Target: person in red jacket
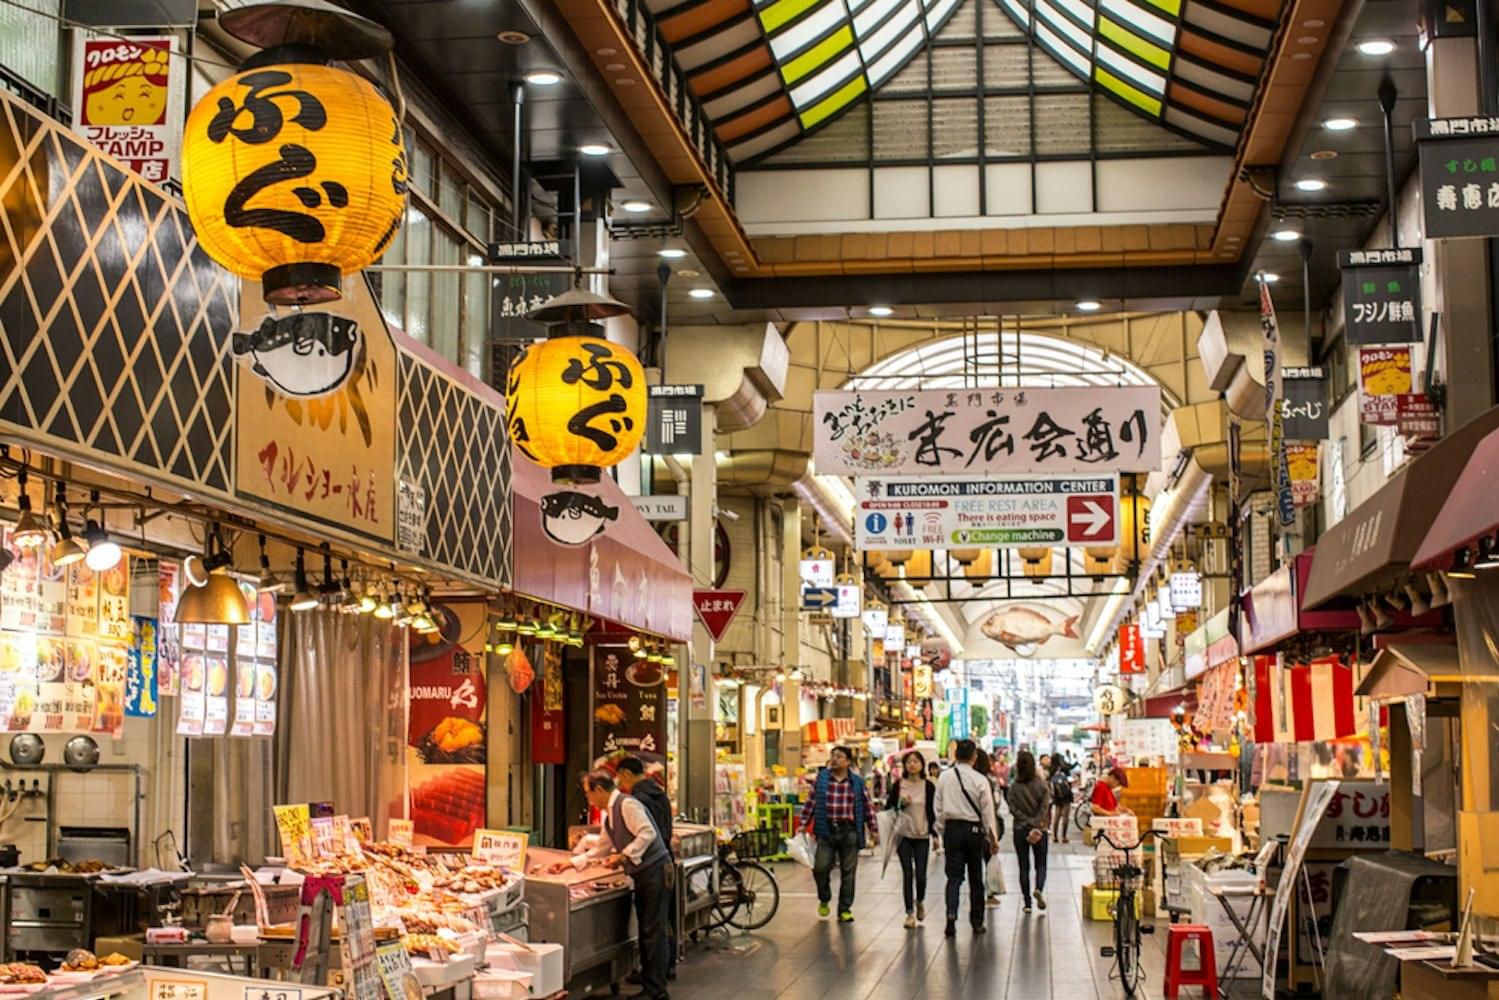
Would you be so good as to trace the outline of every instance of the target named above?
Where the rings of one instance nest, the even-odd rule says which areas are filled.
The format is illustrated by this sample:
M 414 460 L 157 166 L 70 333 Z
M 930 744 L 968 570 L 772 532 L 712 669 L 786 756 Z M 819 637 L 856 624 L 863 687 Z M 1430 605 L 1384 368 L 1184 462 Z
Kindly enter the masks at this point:
M 1092 816 L 1103 816 L 1134 815 L 1131 811 L 1121 805 L 1117 791 L 1128 786 L 1127 776 L 1122 768 L 1114 767 L 1095 783 L 1091 798 Z

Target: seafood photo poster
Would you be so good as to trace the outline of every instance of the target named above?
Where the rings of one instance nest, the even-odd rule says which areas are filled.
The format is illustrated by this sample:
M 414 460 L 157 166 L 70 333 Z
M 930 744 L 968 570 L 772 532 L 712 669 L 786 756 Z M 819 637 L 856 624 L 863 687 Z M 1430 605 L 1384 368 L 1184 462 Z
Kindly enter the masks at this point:
M 664 670 L 662 666 L 634 656 L 628 645 L 600 645 L 593 646 L 592 752 L 594 759 L 606 762 L 628 755 L 638 756 L 649 770 L 665 763 L 665 745 L 666 707 Z
M 487 678 L 482 645 L 485 632 L 485 606 L 479 602 L 438 605 L 439 631 L 430 636 L 410 632 L 406 759 L 409 791 L 405 815 L 412 821 L 415 844 L 440 847 L 470 847 L 475 831 L 485 825 L 487 814 L 486 784 L 487 738 Z

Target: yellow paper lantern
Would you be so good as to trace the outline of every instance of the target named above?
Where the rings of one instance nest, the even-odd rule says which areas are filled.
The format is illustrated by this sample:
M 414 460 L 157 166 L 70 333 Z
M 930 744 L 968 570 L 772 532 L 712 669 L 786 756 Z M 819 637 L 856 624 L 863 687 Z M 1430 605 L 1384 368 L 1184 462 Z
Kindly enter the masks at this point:
M 597 483 L 602 469 L 617 465 L 637 448 L 645 429 L 647 391 L 641 364 L 627 348 L 597 337 L 562 336 L 531 344 L 513 360 L 507 382 L 507 427 L 512 441 L 532 461 L 551 470 L 553 481 L 561 483 Z
M 209 256 L 239 277 L 261 281 L 266 301 L 279 306 L 338 300 L 340 279 L 378 261 L 397 231 L 404 214 L 409 175 L 401 130 L 391 105 L 370 82 L 353 73 L 325 65 L 295 63 L 255 67 L 232 75 L 209 91 L 188 117 L 183 148 L 183 197 L 200 244 Z

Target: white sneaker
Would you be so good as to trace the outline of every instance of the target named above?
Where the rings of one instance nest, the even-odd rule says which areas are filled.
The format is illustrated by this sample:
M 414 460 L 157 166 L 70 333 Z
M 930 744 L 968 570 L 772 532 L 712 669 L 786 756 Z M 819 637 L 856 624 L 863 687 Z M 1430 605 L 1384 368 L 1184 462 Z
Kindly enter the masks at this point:
M 908 913 L 904 920 L 903 925 L 905 929 L 915 929 L 917 925 L 917 918 L 912 914 Z
M 1047 906 L 1043 893 L 1037 889 L 1034 893 L 1035 904 L 1038 909 L 1043 912 L 1046 910 Z
M 924 902 L 917 902 L 915 914 L 918 922 L 924 921 L 925 915 L 925 909 Z

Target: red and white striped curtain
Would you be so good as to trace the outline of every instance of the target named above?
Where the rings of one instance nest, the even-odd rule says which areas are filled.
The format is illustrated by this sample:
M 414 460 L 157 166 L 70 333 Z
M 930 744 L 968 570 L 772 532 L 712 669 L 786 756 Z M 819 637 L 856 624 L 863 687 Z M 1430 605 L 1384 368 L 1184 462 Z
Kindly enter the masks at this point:
M 1324 741 L 1355 736 L 1367 723 L 1361 700 L 1354 696 L 1360 672 L 1356 664 L 1347 663 L 1337 656 L 1322 657 L 1305 664 L 1282 664 L 1278 655 L 1263 655 L 1254 657 L 1255 693 L 1254 705 L 1255 711 L 1254 730 L 1256 742 L 1290 743 Z

